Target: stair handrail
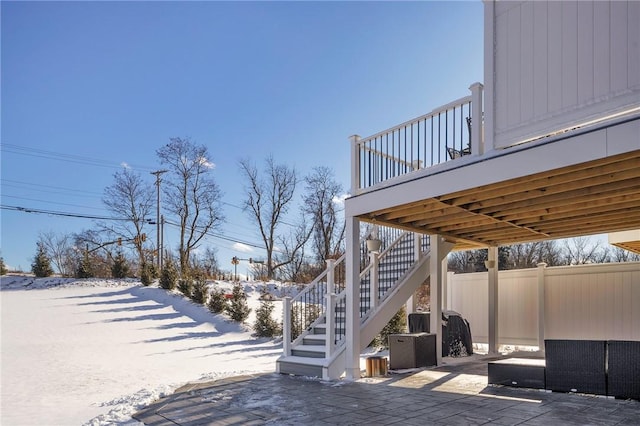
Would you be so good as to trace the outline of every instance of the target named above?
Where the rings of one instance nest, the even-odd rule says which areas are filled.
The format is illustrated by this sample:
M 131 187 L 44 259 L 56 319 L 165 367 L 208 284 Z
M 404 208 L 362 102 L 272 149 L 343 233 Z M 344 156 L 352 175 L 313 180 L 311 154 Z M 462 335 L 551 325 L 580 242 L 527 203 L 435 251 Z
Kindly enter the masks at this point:
M 330 262 L 325 269 L 300 292 L 294 297 L 285 297 L 283 307 L 283 350 L 286 356 L 290 356 L 292 347 L 299 343 L 308 334 L 309 330 L 324 320 L 327 306 L 326 294 L 334 294 L 334 289 L 328 289 L 323 285 L 330 269 L 335 270 L 341 263 L 345 261 L 346 253 L 344 253 L 333 262 Z M 315 306 L 306 311 L 306 309 L 299 313 L 298 318 L 294 318 L 292 314 L 292 307 L 296 304 L 302 304 L 305 299 L 304 305 L 307 305 L 309 301 L 313 300 Z M 361 245 L 369 238 L 374 228 L 370 227 L 360 239 Z M 298 334 L 293 338 L 294 327 L 293 322 L 299 319 L 301 324 L 296 324 Z M 312 292 L 316 292 L 315 297 L 308 297 Z M 327 327 L 332 327 L 331 320 Z

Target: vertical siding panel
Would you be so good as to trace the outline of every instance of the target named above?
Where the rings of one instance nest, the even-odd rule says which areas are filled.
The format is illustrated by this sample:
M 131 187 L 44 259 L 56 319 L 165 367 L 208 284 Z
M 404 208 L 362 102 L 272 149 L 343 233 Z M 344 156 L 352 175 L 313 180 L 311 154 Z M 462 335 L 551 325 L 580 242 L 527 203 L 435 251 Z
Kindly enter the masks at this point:
M 520 30 L 520 7 L 515 7 L 510 9 L 507 15 L 508 23 L 507 56 L 507 88 L 508 94 L 507 123 L 508 127 L 520 124 L 520 107 L 522 100 L 520 89 L 521 89 L 520 82 L 521 78 L 520 57 L 521 57 L 520 46 L 521 35 Z
M 495 120 L 494 124 L 496 133 L 500 132 L 507 128 L 508 93 L 507 92 L 507 54 L 506 50 L 508 33 L 507 30 L 507 13 L 497 16 L 496 21 L 496 49 L 494 85 L 495 89 L 494 95 L 495 103 Z
M 624 323 L 626 318 L 625 307 L 625 292 L 626 284 L 623 279 L 616 280 L 615 296 L 617 313 L 616 317 L 618 321 L 618 326 L 622 328 L 625 327 Z
M 628 14 L 627 12 L 628 22 L 627 24 L 629 33 L 628 46 L 628 87 L 631 88 L 640 86 L 640 2 L 636 1 L 628 2 Z
M 610 319 L 609 312 L 605 309 L 601 295 L 606 293 L 606 286 L 604 280 L 604 274 L 594 274 L 592 277 L 592 281 L 590 284 L 587 301 L 587 308 L 585 312 L 589 319 L 593 329 L 597 331 L 597 335 L 604 339 L 607 335 L 607 329 Z
M 534 10 L 533 27 L 533 65 L 534 73 L 533 112 L 535 117 L 540 117 L 546 115 L 548 111 L 547 98 L 547 73 L 548 67 L 547 34 L 547 2 L 532 2 Z
M 577 3 L 574 1 L 563 1 L 562 4 L 562 97 L 562 108 L 574 106 L 577 102 L 577 49 L 578 45 L 577 41 Z
M 521 57 L 520 64 L 521 74 L 520 72 L 521 116 L 521 120 L 526 123 L 531 121 L 534 115 L 533 111 L 534 77 L 533 71 L 534 61 L 533 47 L 534 41 L 533 18 L 534 14 L 533 10 L 534 6 L 532 2 L 527 2 L 521 7 L 520 22 L 521 31 L 520 44 Z
M 547 50 L 548 54 L 547 61 L 548 65 L 547 82 L 548 80 L 547 93 L 548 105 L 547 109 L 549 113 L 557 112 L 561 107 L 562 103 L 562 87 L 561 83 L 562 67 L 562 46 L 561 42 L 562 38 L 561 34 L 562 2 L 548 2 L 547 7 L 548 26 L 547 41 Z
M 616 339 L 628 333 L 629 321 L 628 314 L 625 310 L 625 306 L 623 305 L 625 298 L 625 292 L 629 284 L 627 281 L 625 274 L 620 274 L 615 277 L 614 283 L 615 285 L 614 290 L 619 301 L 613 314 L 614 321 L 612 323 L 612 329 L 614 324 L 618 324 L 617 330 L 613 330 L 616 335 Z
M 625 90 L 627 87 L 627 72 L 628 68 L 627 61 L 628 52 L 627 47 L 627 2 L 611 2 L 611 20 L 612 24 L 610 29 L 611 33 L 610 45 L 611 53 L 611 58 L 610 62 L 611 70 L 611 90 L 614 92 Z
M 597 99 L 604 96 L 609 93 L 610 87 L 610 19 L 610 2 L 598 1 L 594 3 L 594 97 Z
M 613 320 L 608 322 L 606 333 L 610 335 L 615 331 L 611 324 L 619 321 L 620 314 L 616 312 L 615 305 L 615 295 L 616 289 L 618 285 L 615 275 L 612 279 L 604 283 L 607 288 L 602 295 L 601 300 L 602 305 L 602 309 L 606 312 L 611 313 L 610 319 Z
M 593 64 L 593 6 L 593 2 L 580 2 L 577 6 L 577 64 L 577 78 L 578 100 L 578 104 L 585 104 L 593 99 Z
M 630 327 L 631 331 L 629 334 L 633 336 L 631 338 L 634 340 L 640 340 L 640 271 L 636 271 L 631 273 L 630 285 L 632 289 L 631 304 L 636 309 L 632 309 Z

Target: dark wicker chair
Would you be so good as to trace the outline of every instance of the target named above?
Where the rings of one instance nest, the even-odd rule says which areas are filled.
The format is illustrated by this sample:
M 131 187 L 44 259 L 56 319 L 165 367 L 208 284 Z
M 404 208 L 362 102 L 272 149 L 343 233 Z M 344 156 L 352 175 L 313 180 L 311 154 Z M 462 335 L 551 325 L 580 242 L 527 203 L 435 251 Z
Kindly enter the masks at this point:
M 606 350 L 606 342 L 589 340 L 545 340 L 545 352 L 546 368 L 545 373 L 546 389 L 556 391 L 586 393 L 607 395 L 607 386 L 605 366 Z
M 608 395 L 616 397 L 637 399 L 640 400 L 640 341 L 608 341 Z

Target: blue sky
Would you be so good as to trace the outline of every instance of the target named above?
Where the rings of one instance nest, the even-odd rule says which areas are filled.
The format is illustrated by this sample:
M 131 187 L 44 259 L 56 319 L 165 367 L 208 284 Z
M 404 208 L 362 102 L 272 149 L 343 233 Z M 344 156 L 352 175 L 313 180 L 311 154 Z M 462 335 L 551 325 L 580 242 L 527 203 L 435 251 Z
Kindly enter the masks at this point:
M 248 157 L 258 164 L 271 154 L 277 162 L 293 166 L 304 176 L 317 166 L 330 166 L 346 190 L 349 185 L 349 136 L 356 133 L 365 136 L 420 115 L 469 93 L 468 86 L 483 79 L 483 7 L 481 1 L 465 2 L 1 2 L 1 108 L 1 200 L 3 205 L 95 215 L 109 215 L 101 202 L 102 193 L 123 161 L 152 181 L 149 171 L 160 167 L 155 152 L 173 137 L 187 137 L 207 146 L 216 166 L 214 175 L 224 194 L 226 222 L 221 233 L 242 241 L 260 243 L 255 228 L 238 206 L 243 202 L 243 184 L 237 161 Z M 1 254 L 8 265 L 29 270 L 39 232 L 73 233 L 92 227 L 92 221 L 1 210 Z M 220 264 L 231 271 L 231 256 L 262 257 L 260 249 L 247 254 L 234 248 L 233 242 L 208 237 L 203 246 L 217 247 Z M 168 232 L 166 243 L 175 247 L 177 242 Z M 154 226 L 147 231 L 155 237 Z

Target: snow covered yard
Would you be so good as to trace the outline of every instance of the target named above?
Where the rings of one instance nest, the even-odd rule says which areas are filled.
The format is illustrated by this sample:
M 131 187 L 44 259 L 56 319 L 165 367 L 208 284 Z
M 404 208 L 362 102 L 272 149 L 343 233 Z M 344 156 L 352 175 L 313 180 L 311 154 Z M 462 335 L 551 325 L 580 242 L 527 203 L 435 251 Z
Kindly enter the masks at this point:
M 143 287 L 137 281 L 103 280 L 83 280 L 3 276 L 0 283 L 1 329 L 1 406 L 0 423 L 8 425 L 49 425 L 135 423 L 130 416 L 138 409 L 189 381 L 257 372 L 275 371 L 275 362 L 282 349 L 281 340 L 260 339 L 253 337 L 250 327 L 233 322 L 220 315 L 213 315 L 203 306 L 199 306 L 177 294 L 172 294 L 155 287 Z M 260 292 L 251 283 L 245 285 L 252 313 L 247 323 L 253 325 Z M 274 317 L 280 318 L 282 307 L 276 300 Z M 232 288 L 230 283 L 216 283 L 228 289 Z

